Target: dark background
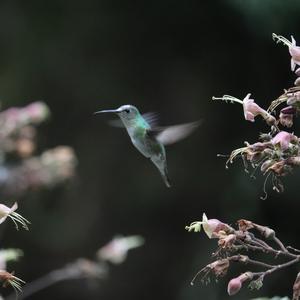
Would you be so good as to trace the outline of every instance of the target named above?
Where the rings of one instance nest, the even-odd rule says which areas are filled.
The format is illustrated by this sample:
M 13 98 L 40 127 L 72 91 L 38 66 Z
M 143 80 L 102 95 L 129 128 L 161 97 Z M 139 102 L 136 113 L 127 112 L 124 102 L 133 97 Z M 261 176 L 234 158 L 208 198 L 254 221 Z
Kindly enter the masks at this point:
M 29 282 L 79 257 L 93 257 L 96 250 L 107 242 L 116 234 L 139 234 L 145 237 L 146 243 L 143 247 L 132 251 L 123 265 L 112 267 L 109 278 L 95 286 L 89 286 L 84 280 L 60 283 L 37 294 L 30 299 L 157 299 L 193 300 L 198 299 L 228 299 L 226 288 L 228 280 L 241 271 L 234 268 L 226 278 L 206 286 L 199 282 L 192 288 L 189 283 L 194 274 L 210 261 L 210 256 L 216 245 L 215 240 L 208 240 L 204 234 L 187 233 L 183 228 L 190 222 L 201 219 L 203 213 L 232 224 L 241 217 L 273 227 L 285 243 L 299 247 L 299 172 L 284 179 L 286 190 L 279 196 L 268 186 L 269 196 L 266 201 L 261 201 L 263 178 L 251 179 L 244 172 L 241 162 L 237 161 L 229 170 L 225 170 L 225 159 L 215 157 L 217 153 L 228 153 L 233 149 L 243 146 L 243 141 L 255 142 L 259 133 L 268 129 L 260 118 L 253 124 L 244 120 L 241 106 L 212 102 L 210 97 L 228 94 L 241 98 L 250 92 L 259 104 L 266 108 L 271 101 L 293 84 L 295 77 L 290 70 L 290 59 L 287 47 L 275 44 L 270 36 L 274 32 L 300 40 L 300 1 L 277 0 L 179 1 L 129 1 L 87 0 L 17 1 L 0 1 L 0 98 L 2 108 L 21 106 L 36 100 L 43 100 L 50 106 L 52 118 L 39 128 L 39 148 L 44 149 L 63 144 L 74 147 L 79 161 L 76 178 L 66 186 L 27 195 L 22 199 L 20 212 L 33 222 L 29 232 L 24 231 L 16 232 L 12 225 L 6 227 L 0 247 L 16 247 L 24 250 L 26 256 L 14 267 L 19 277 Z M 203 119 L 202 127 L 186 140 L 167 149 L 170 176 L 174 186 L 170 190 L 165 187 L 156 169 L 134 149 L 124 131 L 108 126 L 108 117 L 91 115 L 95 110 L 116 108 L 123 104 L 135 104 L 141 112 L 156 111 L 160 113 L 162 124 L 172 124 Z M 253 292 L 245 289 L 234 299 L 246 299 L 259 296 L 290 295 L 297 268 L 291 268 L 266 278 L 263 289 Z

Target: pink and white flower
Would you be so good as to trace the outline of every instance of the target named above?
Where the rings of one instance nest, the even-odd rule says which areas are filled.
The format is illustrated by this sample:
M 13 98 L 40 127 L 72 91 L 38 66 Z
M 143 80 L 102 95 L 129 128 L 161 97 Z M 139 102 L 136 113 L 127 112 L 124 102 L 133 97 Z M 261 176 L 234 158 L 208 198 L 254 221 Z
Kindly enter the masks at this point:
M 272 138 L 271 143 L 275 146 L 279 146 L 282 151 L 284 151 L 288 149 L 289 148 L 289 144 L 293 141 L 297 141 L 298 140 L 296 136 L 288 132 L 284 131 L 280 131 L 276 136 Z
M 251 272 L 246 272 L 237 277 L 230 280 L 228 284 L 227 291 L 230 296 L 237 294 L 241 288 L 243 283 L 244 282 L 253 278 L 253 276 Z
M 245 98 L 241 100 L 235 97 L 229 95 L 225 95 L 222 97 L 214 97 L 211 99 L 215 100 L 219 100 L 228 101 L 232 103 L 236 102 L 243 105 L 244 114 L 245 120 L 249 121 L 254 122 L 257 115 L 261 115 L 268 123 L 271 123 L 275 121 L 274 117 L 271 115 L 265 110 L 253 101 L 255 100 L 250 98 L 251 94 L 249 93 L 248 93 Z
M 190 224 L 190 226 L 186 226 L 185 229 L 189 231 L 200 232 L 202 227 L 207 236 L 211 239 L 212 238 L 217 238 L 216 234 L 220 231 L 226 229 L 226 224 L 222 222 L 217 219 L 208 219 L 205 213 L 203 213 L 202 221 L 197 221 Z
M 284 37 L 279 35 L 279 36 L 273 33 L 272 35 L 274 40 L 277 39 L 278 44 L 280 42 L 281 42 L 285 45 L 288 46 L 290 55 L 291 55 L 291 70 L 294 71 L 296 67 L 296 65 L 300 66 L 300 47 L 296 45 L 296 42 L 293 36 L 291 36 L 291 41 L 290 41 Z

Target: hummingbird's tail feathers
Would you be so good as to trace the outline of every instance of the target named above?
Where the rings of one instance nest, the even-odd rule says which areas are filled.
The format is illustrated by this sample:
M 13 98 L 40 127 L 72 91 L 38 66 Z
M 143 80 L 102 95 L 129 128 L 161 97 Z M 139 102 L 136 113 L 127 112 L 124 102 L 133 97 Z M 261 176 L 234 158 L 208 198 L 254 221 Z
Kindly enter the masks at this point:
M 168 176 L 169 175 L 162 174 L 163 179 L 167 187 L 170 188 L 171 186 L 170 180 Z
M 196 121 L 194 122 L 186 123 L 178 125 L 171 126 L 163 128 L 162 127 L 160 131 L 157 135 L 156 138 L 158 141 L 164 145 L 169 145 L 177 142 L 185 138 L 189 135 L 197 128 L 198 128 L 202 121 Z

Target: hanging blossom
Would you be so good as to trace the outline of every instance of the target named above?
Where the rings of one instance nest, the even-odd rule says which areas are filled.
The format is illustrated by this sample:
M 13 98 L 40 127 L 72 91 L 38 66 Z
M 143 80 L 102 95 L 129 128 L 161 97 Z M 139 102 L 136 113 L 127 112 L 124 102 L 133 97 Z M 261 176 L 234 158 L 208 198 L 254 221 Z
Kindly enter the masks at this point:
M 15 204 L 10 208 L 7 206 L 3 204 L 0 204 L 0 224 L 4 222 L 8 217 L 13 221 L 15 225 L 17 230 L 19 228 L 17 223 L 20 223 L 24 229 L 28 230 L 28 225 L 26 224 L 30 224 L 30 222 L 19 214 L 14 211 L 18 208 L 18 207 L 17 203 L 13 203 Z
M 296 45 L 296 42 L 293 36 L 291 36 L 291 41 L 280 35 L 275 35 L 277 34 L 273 33 L 272 36 L 274 40 L 277 40 L 277 43 L 281 42 L 285 45 L 288 46 L 290 55 L 291 55 L 291 70 L 294 71 L 296 67 L 296 65 L 300 66 L 300 47 Z
M 202 227 L 207 236 L 211 239 L 212 238 L 216 238 L 218 233 L 221 231 L 225 231 L 229 229 L 228 225 L 222 222 L 217 219 L 208 219 L 205 213 L 203 213 L 202 221 L 197 221 L 190 224 L 190 226 L 186 226 L 185 229 L 189 231 L 200 232 Z
M 97 255 L 98 259 L 101 260 L 110 261 L 110 262 L 115 264 L 119 264 L 124 262 L 127 256 L 128 251 L 135 248 L 142 246 L 144 243 L 144 239 L 140 236 L 126 236 L 128 237 L 117 236 L 107 244 L 98 250 Z
M 276 121 L 276 119 L 268 112 L 255 103 L 254 101 L 255 100 L 250 98 L 251 94 L 249 93 L 248 93 L 245 98 L 241 100 L 235 97 L 229 95 L 225 95 L 221 97 L 212 97 L 212 100 L 217 100 L 228 101 L 231 103 L 238 103 L 243 105 L 244 114 L 245 120 L 249 121 L 254 122 L 256 116 L 260 115 L 264 118 L 268 125 L 274 125 Z

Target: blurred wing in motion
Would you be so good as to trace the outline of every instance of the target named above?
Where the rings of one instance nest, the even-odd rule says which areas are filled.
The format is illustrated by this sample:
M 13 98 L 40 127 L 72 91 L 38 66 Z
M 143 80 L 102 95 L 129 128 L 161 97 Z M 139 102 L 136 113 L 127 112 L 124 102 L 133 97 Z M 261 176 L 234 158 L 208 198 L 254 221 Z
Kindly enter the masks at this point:
M 142 114 L 142 116 L 150 126 L 150 127 L 154 129 L 155 128 L 158 126 L 158 122 L 159 118 L 158 113 L 154 112 L 147 112 L 149 113 Z
M 109 125 L 114 127 L 121 128 L 125 128 L 124 124 L 123 123 L 120 119 L 113 119 L 115 120 L 110 120 L 108 121 Z
M 201 121 L 197 121 L 195 122 L 187 123 L 178 125 L 170 126 L 158 129 L 159 131 L 156 136 L 157 140 L 164 145 L 169 145 L 177 142 L 185 138 L 193 132 L 200 125 Z

